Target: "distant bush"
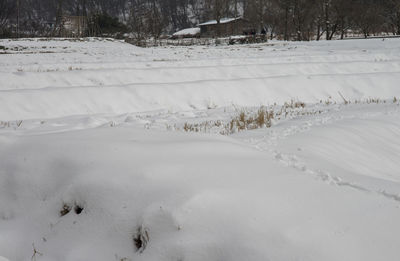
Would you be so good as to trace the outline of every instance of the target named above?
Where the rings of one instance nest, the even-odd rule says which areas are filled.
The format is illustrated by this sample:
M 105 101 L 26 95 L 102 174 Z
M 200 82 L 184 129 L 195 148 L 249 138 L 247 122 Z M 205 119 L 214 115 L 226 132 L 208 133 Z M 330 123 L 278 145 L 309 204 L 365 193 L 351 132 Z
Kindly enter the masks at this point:
M 118 18 L 114 17 L 111 16 L 106 13 L 101 13 L 99 14 L 95 14 L 90 17 L 89 16 L 88 25 L 89 35 L 96 36 L 107 36 L 119 38 L 128 31 L 126 25 L 125 25 L 118 20 Z
M 0 38 L 12 38 L 13 36 L 13 35 L 12 31 L 8 28 L 0 28 Z

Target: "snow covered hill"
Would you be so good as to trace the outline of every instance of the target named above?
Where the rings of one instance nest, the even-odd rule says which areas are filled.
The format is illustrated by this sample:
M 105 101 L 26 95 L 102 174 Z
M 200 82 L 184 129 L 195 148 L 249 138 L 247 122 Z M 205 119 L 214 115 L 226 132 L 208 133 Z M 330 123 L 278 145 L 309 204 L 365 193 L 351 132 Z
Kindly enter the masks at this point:
M 24 39 L 19 41 L 0 40 L 0 69 L 0 260 L 20 261 L 137 260 L 333 260 L 374 260 L 397 261 L 400 256 L 400 118 L 400 39 L 295 43 L 274 42 L 259 45 L 204 47 L 177 47 L 142 49 L 118 41 L 90 39 L 80 41 Z M 261 105 L 273 115 L 270 129 L 264 125 L 254 130 L 227 129 L 235 117 L 258 114 Z

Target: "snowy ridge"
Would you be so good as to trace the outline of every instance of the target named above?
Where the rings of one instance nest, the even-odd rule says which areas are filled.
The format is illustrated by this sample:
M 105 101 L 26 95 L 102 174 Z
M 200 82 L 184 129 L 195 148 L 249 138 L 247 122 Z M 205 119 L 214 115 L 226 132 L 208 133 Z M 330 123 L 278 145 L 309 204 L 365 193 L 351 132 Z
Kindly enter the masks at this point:
M 4 55 L 0 73 L 2 81 L 0 88 L 0 120 L 23 120 L 41 117 L 52 118 L 84 114 L 137 112 L 164 109 L 176 111 L 207 108 L 211 106 L 225 107 L 234 104 L 243 106 L 282 103 L 295 99 L 310 103 L 314 103 L 331 97 L 338 101 L 342 101 L 339 92 L 348 99 L 364 99 L 372 97 L 387 99 L 399 96 L 398 80 L 400 76 L 400 53 L 397 46 L 398 40 L 394 39 L 389 41 L 372 41 L 381 48 L 364 50 L 351 48 L 355 41 L 338 42 L 334 47 L 323 43 L 308 46 L 304 44 L 284 44 L 280 43 L 255 46 L 231 47 L 212 47 L 206 51 L 203 47 L 187 48 L 176 48 L 140 49 L 126 44 L 110 42 L 76 43 L 61 42 L 60 50 L 67 51 L 54 60 L 45 57 L 58 57 L 57 54 Z M 40 52 L 49 42 L 27 42 L 18 45 L 27 47 L 32 51 Z M 79 46 L 92 43 L 93 49 L 78 51 Z M 20 58 L 30 62 L 19 67 Z M 5 42 L 11 50 L 15 42 Z M 115 61 L 116 56 L 122 61 L 118 65 Z M 369 47 L 371 41 L 367 41 L 365 48 Z

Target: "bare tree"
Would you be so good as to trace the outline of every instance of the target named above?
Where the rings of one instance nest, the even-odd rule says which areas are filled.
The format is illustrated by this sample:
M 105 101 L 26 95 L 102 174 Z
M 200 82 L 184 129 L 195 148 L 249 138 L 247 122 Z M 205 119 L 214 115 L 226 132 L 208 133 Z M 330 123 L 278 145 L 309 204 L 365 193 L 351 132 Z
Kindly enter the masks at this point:
M 337 36 L 344 38 L 347 31 L 360 32 L 365 36 L 383 32 L 394 34 L 400 34 L 400 0 L 0 0 L 0 34 L 4 35 L 6 31 L 12 30 L 15 32 L 19 23 L 18 31 L 24 35 L 47 35 L 46 24 L 57 22 L 52 34 L 61 35 L 62 15 L 75 15 L 89 17 L 96 15 L 106 15 L 130 26 L 134 35 L 157 38 L 164 33 L 170 33 L 174 31 L 195 25 L 206 20 L 215 20 L 219 25 L 223 17 L 236 17 L 244 15 L 259 32 L 269 30 L 272 36 L 287 40 L 307 40 L 324 38 L 330 40 Z M 16 8 L 18 3 L 21 8 Z
M 359 29 L 362 34 L 363 34 L 365 38 L 369 37 L 372 34 L 378 33 L 383 28 L 383 24 L 382 7 L 373 1 L 364 0 L 360 0 L 354 3 L 355 12 L 353 13 L 355 26 L 354 29 Z
M 387 27 L 387 31 L 389 31 L 394 35 L 400 35 L 400 0 L 385 0 L 387 1 L 383 1 L 383 11 L 385 20 L 385 24 Z
M 10 22 L 10 18 L 14 15 L 16 10 L 15 1 L 11 0 L 0 0 L 0 37 L 2 36 L 6 36 L 10 34 L 11 27 Z
M 208 12 L 209 19 L 213 19 L 216 20 L 217 26 L 217 36 L 221 36 L 221 31 L 220 27 L 221 19 L 230 15 L 231 8 L 231 0 L 206 0 L 205 4 L 206 10 L 207 14 Z

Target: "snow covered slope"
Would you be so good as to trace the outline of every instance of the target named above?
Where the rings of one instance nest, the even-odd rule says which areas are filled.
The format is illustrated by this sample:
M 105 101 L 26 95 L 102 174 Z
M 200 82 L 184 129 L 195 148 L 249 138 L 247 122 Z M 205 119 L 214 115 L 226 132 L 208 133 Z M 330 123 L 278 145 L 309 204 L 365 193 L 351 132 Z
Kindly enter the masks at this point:
M 379 40 L 306 43 L 284 43 L 280 42 L 249 46 L 172 48 L 141 49 L 131 45 L 112 41 L 71 42 L 67 41 L 0 41 L 0 45 L 6 46 L 5 52 L 14 54 L 3 54 L 0 58 L 0 120 L 21 120 L 39 118 L 51 118 L 85 114 L 138 112 L 165 109 L 176 111 L 235 105 L 250 106 L 265 104 L 282 103 L 295 99 L 311 103 L 330 98 L 342 102 L 339 92 L 348 99 L 363 99 L 371 97 L 390 98 L 400 95 L 399 81 L 400 77 L 400 42 L 397 38 L 383 41 Z
M 52 41 L 26 39 L 22 41 L 1 40 L 7 54 L 0 54 L 0 260 L 21 261 L 37 260 L 52 261 L 217 260 L 305 260 L 312 261 L 374 260 L 397 261 L 400 256 L 400 112 L 400 40 L 338 41 L 314 43 L 270 43 L 265 45 L 142 49 L 112 40 Z M 261 104 L 269 105 L 268 110 L 275 111 L 272 127 L 221 135 L 220 130 L 241 112 L 257 112 Z M 292 100 L 307 102 L 302 106 L 278 105 Z M 182 131 L 189 125 L 200 126 L 197 133 Z
M 120 127 L 83 131 L 21 137 L 3 137 L 0 152 L 2 163 L 0 179 L 1 189 L 0 254 L 15 260 L 29 260 L 33 252 L 32 243 L 42 255 L 38 260 L 112 260 L 126 258 L 130 260 L 375 260 L 397 260 L 400 228 L 398 221 L 400 217 L 399 201 L 348 186 L 332 185 L 328 182 L 286 167 L 265 154 L 223 137 L 209 137 L 194 135 L 148 131 Z M 142 253 L 135 248 L 133 239 L 142 227 L 149 234 L 149 243 Z M 73 209 L 63 217 L 59 216 L 64 204 L 72 207 L 79 206 L 84 209 L 78 216 Z M 399 185 L 396 181 L 393 188 L 399 191 Z M 334 175 L 347 174 L 342 170 Z

